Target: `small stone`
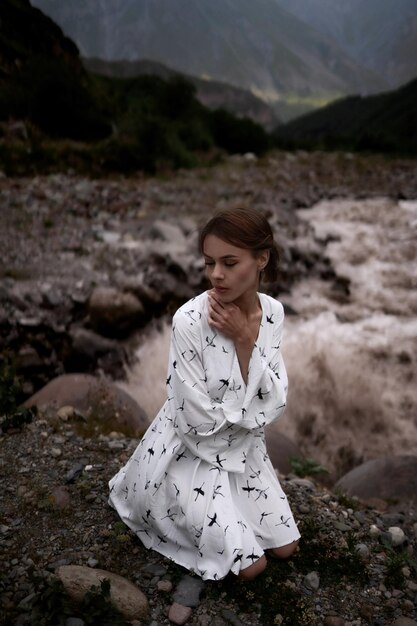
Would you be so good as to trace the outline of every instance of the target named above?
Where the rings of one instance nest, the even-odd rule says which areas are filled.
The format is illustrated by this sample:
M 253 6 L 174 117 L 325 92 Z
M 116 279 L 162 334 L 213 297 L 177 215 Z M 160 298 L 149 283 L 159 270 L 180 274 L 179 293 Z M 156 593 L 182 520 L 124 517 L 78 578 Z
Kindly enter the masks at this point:
M 290 483 L 299 487 L 303 487 L 310 491 L 314 491 L 316 490 L 315 486 L 313 482 L 307 479 L 303 478 L 295 478 L 290 481 Z
M 76 617 L 70 617 L 69 619 L 68 617 L 65 623 L 65 626 L 84 626 L 85 622 L 81 619 Z
M 182 625 L 186 623 L 192 614 L 192 608 L 180 604 L 176 602 L 174 602 L 169 609 L 168 615 L 168 619 L 175 624 Z
M 314 591 L 318 590 L 320 585 L 320 580 L 318 572 L 314 571 L 311 572 L 305 576 L 303 582 L 306 587 Z
M 87 565 L 92 568 L 95 568 L 98 564 L 99 563 L 97 559 L 90 557 L 87 561 Z
M 415 606 L 415 603 L 410 600 L 406 599 L 405 598 L 401 604 L 401 607 L 404 612 L 410 613 L 414 610 Z
M 61 456 L 62 454 L 62 450 L 59 448 L 55 447 L 51 449 L 51 455 L 52 457 L 57 458 Z
M 84 467 L 84 465 L 80 463 L 76 463 L 67 473 L 65 477 L 65 483 L 71 483 L 75 481 L 82 474 Z
M 233 626 L 244 626 L 244 624 L 231 609 L 225 608 L 221 613 L 222 617 L 226 620 L 227 623 L 232 625 Z M 277 617 L 275 615 L 274 624 L 278 624 L 281 622 L 276 621 Z
M 386 513 L 381 516 L 381 518 L 385 526 L 398 526 L 398 525 L 403 523 L 404 521 L 404 514 L 402 513 Z
M 367 560 L 368 559 L 370 555 L 370 551 L 368 546 L 364 543 L 360 543 L 355 545 L 355 549 L 359 555 L 363 560 Z
M 391 626 L 417 626 L 417 622 L 414 620 L 406 617 L 400 616 L 402 617 L 399 617 L 393 622 Z
M 63 421 L 67 421 L 73 417 L 74 416 L 75 410 L 73 406 L 67 405 L 63 405 L 57 412 L 57 416 Z
M 112 450 L 123 450 L 126 446 L 124 442 L 120 441 L 114 441 L 112 440 L 108 442 L 108 447 Z
M 333 616 L 326 616 L 325 620 L 324 621 L 324 626 L 345 626 L 345 620 L 339 616 L 335 616 L 331 615 Z
M 167 571 L 167 568 L 157 563 L 150 563 L 146 565 L 141 569 L 142 572 L 150 577 L 155 576 L 162 576 L 166 575 Z
M 404 544 L 407 540 L 407 539 L 404 532 L 401 528 L 393 526 L 388 529 L 388 534 L 389 534 L 391 538 L 391 542 L 394 547 L 400 546 Z
M 80 566 L 64 566 L 57 569 L 57 574 L 63 583 L 66 591 L 75 602 L 81 602 L 85 595 L 91 588 L 92 585 L 99 586 L 104 579 L 108 579 L 110 583 L 110 597 L 112 604 L 118 608 L 128 620 L 135 619 L 147 618 L 149 611 L 149 605 L 146 597 L 141 590 L 128 580 L 121 576 L 108 571 Z
M 173 585 L 171 581 L 167 580 L 161 580 L 157 582 L 157 587 L 159 591 L 170 592 L 172 591 Z
M 60 510 L 63 510 L 69 507 L 71 501 L 70 499 L 70 495 L 67 489 L 63 486 L 59 486 L 52 489 L 49 499 L 56 508 Z
M 381 534 L 381 530 L 374 524 L 370 526 L 370 531 L 369 529 L 370 535 L 374 538 L 376 538 L 380 536 Z
M 360 607 L 360 616 L 364 619 L 369 623 L 371 623 L 373 619 L 374 610 L 372 606 L 372 605 L 365 603 Z
M 180 604 L 193 608 L 198 606 L 201 593 L 204 587 L 204 583 L 201 579 L 187 575 L 182 578 L 177 587 L 173 597 L 174 601 Z

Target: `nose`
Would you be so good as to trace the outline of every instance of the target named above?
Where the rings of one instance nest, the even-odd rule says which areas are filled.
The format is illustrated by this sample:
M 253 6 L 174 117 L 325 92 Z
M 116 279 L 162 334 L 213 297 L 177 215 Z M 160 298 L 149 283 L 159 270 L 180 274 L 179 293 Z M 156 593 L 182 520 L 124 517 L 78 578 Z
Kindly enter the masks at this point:
M 219 264 L 215 264 L 213 268 L 211 277 L 215 280 L 220 280 L 224 278 L 224 274 L 222 269 L 220 265 Z

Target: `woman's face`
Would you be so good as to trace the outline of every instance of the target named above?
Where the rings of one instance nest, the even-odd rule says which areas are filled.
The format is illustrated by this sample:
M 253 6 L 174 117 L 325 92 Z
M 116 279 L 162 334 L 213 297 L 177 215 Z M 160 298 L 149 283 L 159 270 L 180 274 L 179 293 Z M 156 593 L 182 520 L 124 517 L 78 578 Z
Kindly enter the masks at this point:
M 203 250 L 207 276 L 219 299 L 226 303 L 232 302 L 248 295 L 253 295 L 258 290 L 259 282 L 259 271 L 265 266 L 268 259 L 268 252 L 261 252 L 256 258 L 251 250 L 240 248 L 225 241 L 211 234 L 204 239 Z

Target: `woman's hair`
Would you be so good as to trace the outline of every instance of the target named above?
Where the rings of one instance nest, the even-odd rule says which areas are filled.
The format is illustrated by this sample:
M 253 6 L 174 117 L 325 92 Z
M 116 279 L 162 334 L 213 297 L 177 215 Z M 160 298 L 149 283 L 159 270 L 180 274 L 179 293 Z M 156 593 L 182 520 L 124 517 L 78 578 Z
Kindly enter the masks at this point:
M 199 251 L 203 254 L 204 241 L 207 235 L 213 235 L 237 247 L 251 250 L 255 257 L 262 251 L 269 251 L 269 260 L 263 271 L 263 276 L 267 282 L 276 282 L 278 274 L 279 253 L 270 224 L 263 214 L 253 209 L 245 208 L 233 208 L 220 211 L 213 216 L 199 232 Z

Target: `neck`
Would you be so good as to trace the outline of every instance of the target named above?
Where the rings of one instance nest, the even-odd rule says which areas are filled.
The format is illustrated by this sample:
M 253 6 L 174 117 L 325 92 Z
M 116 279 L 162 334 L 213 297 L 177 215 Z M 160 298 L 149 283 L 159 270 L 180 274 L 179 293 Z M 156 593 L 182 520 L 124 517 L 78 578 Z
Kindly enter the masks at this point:
M 252 292 L 254 293 L 245 294 L 236 300 L 234 302 L 248 319 L 259 312 L 260 306 L 259 299 L 257 291 Z

